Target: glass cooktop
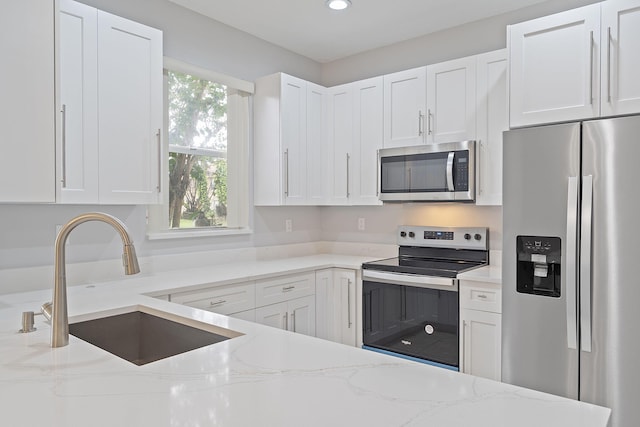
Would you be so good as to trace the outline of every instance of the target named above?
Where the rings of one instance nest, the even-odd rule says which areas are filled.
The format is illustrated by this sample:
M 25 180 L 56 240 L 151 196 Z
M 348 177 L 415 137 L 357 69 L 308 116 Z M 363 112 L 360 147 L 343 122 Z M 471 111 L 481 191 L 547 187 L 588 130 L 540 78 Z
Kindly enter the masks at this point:
M 486 262 L 476 261 L 452 260 L 430 259 L 407 257 L 396 257 L 369 262 L 362 265 L 363 269 L 401 273 L 452 278 L 456 278 L 459 273 L 486 265 Z

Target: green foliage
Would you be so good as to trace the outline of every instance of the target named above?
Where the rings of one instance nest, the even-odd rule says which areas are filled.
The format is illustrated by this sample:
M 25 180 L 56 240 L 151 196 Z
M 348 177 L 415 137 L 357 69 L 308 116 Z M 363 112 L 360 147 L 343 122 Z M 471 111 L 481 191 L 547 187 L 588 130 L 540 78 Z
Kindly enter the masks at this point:
M 181 73 L 168 72 L 169 108 L 169 144 L 185 147 L 226 151 L 227 143 L 227 95 L 225 86 Z M 220 159 L 198 155 L 173 152 L 169 158 L 169 198 L 170 222 L 172 227 L 181 227 L 183 217 L 195 219 L 196 226 L 213 225 L 215 214 L 222 211 L 226 217 L 226 159 Z M 211 203 L 216 196 L 218 203 L 214 208 Z

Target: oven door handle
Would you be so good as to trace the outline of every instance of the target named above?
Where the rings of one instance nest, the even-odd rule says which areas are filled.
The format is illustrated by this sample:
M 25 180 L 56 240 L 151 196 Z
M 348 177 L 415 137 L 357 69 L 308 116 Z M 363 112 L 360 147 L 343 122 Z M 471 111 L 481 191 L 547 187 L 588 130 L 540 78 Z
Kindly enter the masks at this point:
M 363 280 L 376 281 L 381 281 L 385 283 L 430 288 L 457 291 L 457 280 L 452 278 L 429 276 L 392 272 L 387 272 L 365 269 L 362 276 Z

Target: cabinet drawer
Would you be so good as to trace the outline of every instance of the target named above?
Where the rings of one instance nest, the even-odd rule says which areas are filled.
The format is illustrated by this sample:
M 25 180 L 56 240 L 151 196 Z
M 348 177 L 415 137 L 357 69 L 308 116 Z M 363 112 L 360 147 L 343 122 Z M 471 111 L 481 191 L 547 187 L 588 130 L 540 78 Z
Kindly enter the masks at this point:
M 255 308 L 255 289 L 253 283 L 245 284 L 206 289 L 197 291 L 172 294 L 171 301 L 177 303 L 217 313 L 226 315 Z
M 476 282 L 460 281 L 460 286 L 459 290 L 460 294 L 460 308 L 486 311 L 488 312 L 501 313 L 501 286 L 496 284 Z
M 277 303 L 301 297 L 315 294 L 315 271 L 309 273 L 283 276 L 267 280 L 257 281 L 255 289 L 256 293 L 256 307 L 259 307 Z

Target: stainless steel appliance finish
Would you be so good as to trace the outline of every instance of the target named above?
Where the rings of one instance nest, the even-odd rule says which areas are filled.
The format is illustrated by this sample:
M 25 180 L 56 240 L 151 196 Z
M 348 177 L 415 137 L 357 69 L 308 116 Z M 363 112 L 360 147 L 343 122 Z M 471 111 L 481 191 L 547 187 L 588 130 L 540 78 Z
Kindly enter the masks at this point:
M 453 202 L 473 202 L 475 198 L 475 141 L 464 141 L 460 142 L 382 149 L 378 150 L 378 197 L 384 202 L 428 201 Z
M 637 326 L 640 321 L 640 287 L 637 279 L 638 245 L 635 231 L 640 199 L 635 189 L 637 161 L 640 156 L 640 117 L 634 116 L 506 131 L 504 140 L 503 269 L 503 338 L 502 377 L 503 381 L 612 408 L 612 427 L 630 427 L 640 424 L 640 406 L 636 403 L 640 390 L 640 372 L 637 361 L 640 348 Z M 561 240 L 560 295 L 554 296 L 517 292 L 518 270 L 525 262 L 515 244 L 519 236 L 557 237 Z M 538 254 L 532 260 L 538 269 L 536 282 L 547 281 L 544 257 Z
M 488 260 L 488 230 L 484 228 L 459 228 L 403 226 L 398 228 L 399 257 L 363 263 L 363 348 L 420 361 L 458 371 L 459 361 L 459 303 L 457 274 L 487 264 Z

